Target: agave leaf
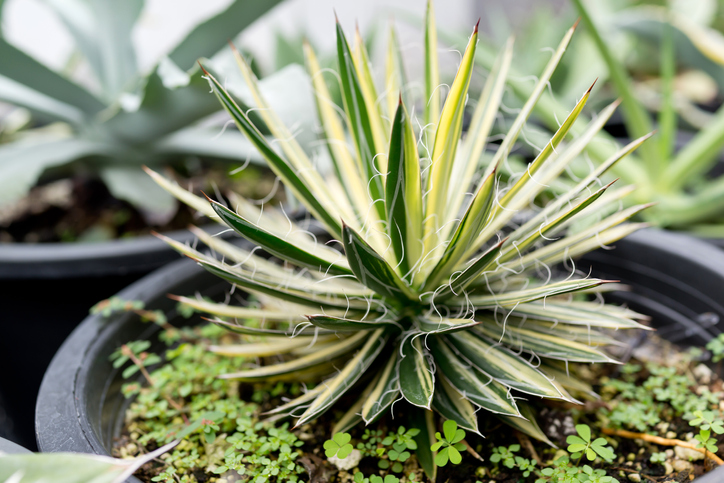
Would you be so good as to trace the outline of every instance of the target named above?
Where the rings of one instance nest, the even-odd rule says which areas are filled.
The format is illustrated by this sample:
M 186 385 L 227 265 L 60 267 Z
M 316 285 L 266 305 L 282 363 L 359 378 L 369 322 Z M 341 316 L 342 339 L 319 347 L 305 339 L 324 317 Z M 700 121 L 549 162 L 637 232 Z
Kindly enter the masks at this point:
M 399 325 L 396 321 L 392 320 L 379 319 L 361 320 L 325 315 L 312 315 L 307 317 L 310 323 L 317 327 L 330 330 L 343 332 L 348 331 L 361 331 L 376 330 L 385 325 L 391 325 L 399 327 Z
M 267 337 L 268 342 L 247 343 L 230 345 L 214 345 L 208 347 L 210 351 L 219 355 L 239 357 L 264 357 L 288 353 L 300 348 L 311 345 L 322 344 L 337 339 L 333 334 L 318 338 L 310 337 L 301 337 L 291 338 L 282 336 L 276 337 Z
M 608 118 L 612 115 L 618 104 L 614 102 L 599 113 L 598 117 L 589 124 L 584 132 L 569 145 L 560 154 L 546 157 L 549 161 L 547 165 L 538 168 L 539 175 L 536 181 L 529 177 L 523 177 L 526 181 L 514 198 L 507 202 L 504 210 L 499 210 L 478 237 L 476 242 L 468 252 L 471 253 L 492 237 L 512 219 L 519 210 L 527 206 L 532 199 L 545 189 L 547 183 L 556 178 L 583 150 L 593 138 L 603 127 Z M 573 189 L 563 194 L 560 198 L 567 198 L 563 203 L 558 199 L 554 202 L 548 204 L 544 210 L 549 217 L 555 212 L 553 206 L 557 210 L 598 178 L 590 175 L 583 180 L 589 182 L 583 186 L 581 182 Z M 530 219 L 525 225 L 528 227 L 526 233 L 520 229 L 516 230 L 509 236 L 508 243 L 518 240 L 520 236 L 528 235 L 532 230 Z M 610 164 L 599 166 L 597 170 L 603 172 L 628 152 L 619 152 L 620 156 L 610 160 Z M 534 227 L 540 225 L 545 218 L 535 216 L 538 222 Z
M 99 82 L 105 98 L 109 101 L 115 99 L 133 77 L 137 69 L 135 54 L 131 38 L 131 32 L 141 12 L 144 2 L 140 0 L 117 2 L 106 0 L 91 2 L 70 2 L 66 0 L 54 0 L 45 2 L 56 14 L 74 39 L 75 44 L 85 57 Z
M 247 335 L 263 337 L 290 337 L 322 335 L 327 335 L 335 332 L 313 328 L 304 323 L 293 326 L 283 330 L 279 329 L 273 329 L 254 327 L 236 323 L 232 323 L 218 319 L 205 319 L 224 329 L 237 333 Z
M 382 152 L 386 152 L 388 148 L 387 143 L 387 133 L 383 126 L 383 121 L 381 115 L 381 108 L 378 102 L 379 96 L 373 80 L 370 68 L 369 56 L 364 41 L 361 35 L 358 27 L 355 31 L 354 53 L 353 59 L 364 98 L 368 109 L 369 119 L 375 144 L 378 150 Z M 387 168 L 385 157 L 381 156 L 377 162 L 384 179 Z
M 529 363 L 507 349 L 468 332 L 456 332 L 446 336 L 446 339 L 456 351 L 461 356 L 484 374 L 504 385 L 525 393 L 549 398 L 558 399 L 563 398 L 559 392 L 544 375 Z
M 344 182 L 345 191 L 357 213 L 359 217 L 372 217 L 372 223 L 377 212 L 369 209 L 370 199 L 367 193 L 366 183 L 362 182 L 363 166 L 353 156 L 342 125 L 336 111 L 337 107 L 332 99 L 324 79 L 322 70 L 311 46 L 305 42 L 304 47 L 305 56 L 315 93 L 315 100 L 325 139 L 332 161 L 340 179 Z
M 438 286 L 440 281 L 445 275 L 449 274 L 452 269 L 471 248 L 482 228 L 486 225 L 496 194 L 496 186 L 495 171 L 482 182 L 475 196 L 463 217 L 438 263 L 425 281 L 425 289 L 429 290 Z
M 617 226 L 628 218 L 623 218 L 632 212 L 637 213 L 646 207 L 631 207 L 635 209 L 630 210 L 622 216 L 617 216 L 613 215 L 596 226 L 602 226 L 606 229 L 604 231 L 594 232 L 595 238 L 587 238 L 586 240 L 584 236 L 566 237 L 575 239 L 563 239 L 550 245 L 552 248 L 538 255 L 548 255 L 540 259 L 537 263 L 550 264 L 555 264 L 563 262 L 565 260 L 574 259 L 589 251 L 606 246 L 625 237 L 634 232 L 650 225 L 643 223 L 630 223 Z M 529 254 L 520 259 L 522 266 L 528 267 L 535 263 L 529 256 L 533 254 Z M 591 232 L 595 229 L 591 228 L 587 232 Z M 584 238 L 583 242 L 578 240 Z M 607 227 L 612 225 L 612 229 Z
M 238 319 L 248 319 L 263 322 L 265 321 L 286 323 L 290 325 L 294 325 L 306 322 L 306 318 L 302 315 L 298 315 L 287 312 L 277 312 L 266 309 L 256 309 L 206 301 L 188 297 L 169 295 L 170 298 L 185 306 L 190 307 L 198 311 L 221 317 L 226 317 Z
M 347 309 L 353 309 L 365 311 L 369 308 L 368 303 L 358 298 L 335 297 L 323 292 L 313 293 L 306 289 L 294 289 L 278 286 L 278 281 L 269 280 L 269 281 L 260 280 L 260 276 L 238 270 L 233 270 L 215 261 L 199 259 L 195 259 L 208 271 L 234 284 L 253 292 L 263 293 L 287 301 L 316 308 Z
M 625 343 L 618 341 L 609 335 L 597 330 L 592 329 L 590 326 L 561 324 L 551 321 L 540 320 L 529 317 L 519 317 L 515 315 L 507 315 L 506 327 L 512 326 L 522 328 L 535 332 L 554 336 L 569 341 L 576 341 L 590 347 L 599 347 L 607 345 L 625 345 Z
M 191 68 L 199 58 L 219 51 L 226 45 L 229 40 L 248 27 L 278 4 L 282 0 L 271 0 L 263 2 L 249 2 L 242 0 L 233 0 L 226 9 L 197 25 L 184 38 L 167 56 L 182 69 L 186 70 Z
M 450 300 L 450 305 L 454 305 L 467 306 L 466 302 L 473 305 L 477 308 L 490 308 L 512 306 L 523 303 L 578 291 L 597 286 L 607 282 L 608 281 L 597 279 L 582 279 L 578 280 L 567 280 L 543 285 L 521 290 L 512 290 L 498 294 L 484 295 L 477 295 L 471 296 L 464 300 L 456 298 Z
M 423 213 L 419 158 L 417 147 L 417 140 L 413 131 L 411 120 L 400 98 L 399 106 L 393 122 L 388 161 L 389 172 L 386 179 L 385 194 L 385 202 L 388 222 L 387 231 L 392 243 L 393 249 L 399 263 L 398 270 L 404 276 L 417 264 L 422 252 L 421 242 L 422 234 Z
M 355 384 L 361 375 L 365 373 L 385 346 L 389 336 L 383 327 L 371 333 L 361 332 L 350 338 L 355 338 L 361 335 L 363 337 L 362 341 L 366 340 L 364 345 L 336 376 L 326 385 L 325 389 L 312 403 L 300 417 L 294 427 L 300 426 L 322 414 L 348 390 Z
M 51 99 L 60 100 L 64 103 L 76 107 L 84 113 L 91 116 L 108 107 L 88 91 L 62 76 L 9 43 L 4 39 L 0 38 L 0 56 L 3 60 L 0 70 L 0 75 L 6 77 L 14 82 Z M 0 88 L 0 97 L 7 101 L 6 94 Z
M 399 385 L 399 381 L 396 369 L 399 363 L 399 355 L 398 351 L 393 351 L 383 369 L 379 372 L 378 376 L 368 387 L 369 391 L 363 400 L 360 414 L 366 424 L 369 424 L 377 419 L 400 395 Z
M 220 221 L 218 217 L 208 201 L 191 193 L 177 184 L 170 181 L 163 176 L 144 165 L 143 169 L 155 182 L 165 190 L 184 203 L 204 215 L 213 220 Z
M 572 37 L 575 26 L 568 30 L 551 58 L 545 67 L 533 89 L 517 116 L 485 172 L 485 177 L 491 174 L 508 155 L 519 135 L 525 123 L 532 112 L 538 100 L 545 90 L 551 77 L 564 53 Z
M 451 385 L 473 403 L 493 413 L 504 414 L 514 416 L 520 415 L 513 399 L 509 394 L 508 389 L 491 378 L 483 376 L 469 365 L 463 362 L 442 339 L 436 338 L 431 340 L 431 346 L 433 355 L 442 377 L 446 378 Z
M 541 366 L 541 370 L 563 387 L 570 391 L 587 399 L 592 400 L 600 400 L 600 396 L 594 392 L 590 384 L 587 383 L 580 379 L 574 377 L 569 374 L 567 369 L 556 364 L 552 361 L 545 361 Z
M 441 98 L 439 73 L 438 48 L 437 32 L 433 5 L 432 0 L 428 0 L 427 5 L 425 19 L 425 37 L 424 41 L 425 49 L 425 98 L 424 121 L 426 129 L 430 128 L 435 129 L 439 121 L 440 115 Z
M 584 305 L 569 303 L 561 303 L 553 301 L 533 302 L 520 304 L 514 308 L 517 315 L 523 315 L 542 320 L 549 320 L 556 323 L 579 325 L 589 327 L 598 327 L 614 329 L 632 328 L 651 329 L 637 322 L 627 314 L 608 313 L 602 304 L 588 303 Z
M 580 115 L 589 98 L 595 82 L 594 82 L 584 94 L 553 136 L 543 149 L 529 166 L 527 170 L 529 176 L 524 176 L 516 182 L 504 196 L 501 201 L 501 206 L 506 206 L 516 195 L 522 191 L 525 186 L 531 183 L 535 183 L 534 177 L 537 172 L 546 165 L 546 162 L 561 144 Z
M 306 405 L 316 398 L 325 388 L 325 384 L 329 381 L 323 381 L 312 389 L 308 390 L 304 394 L 293 399 L 284 404 L 283 404 L 263 413 L 265 415 L 271 415 L 283 413 L 288 413 L 290 416 L 294 410 Z
M 518 418 L 500 415 L 497 417 L 507 424 L 533 438 L 548 444 L 556 449 L 558 447 L 552 442 L 551 442 L 539 426 L 535 419 L 535 412 L 530 405 L 524 402 L 519 402 L 518 406 L 521 412 L 522 418 Z
M 274 110 L 269 107 L 261 92 L 256 78 L 250 66 L 245 59 L 231 43 L 233 53 L 240 70 L 251 93 L 259 114 L 266 126 L 271 132 L 276 142 L 280 145 L 285 156 L 305 185 L 313 190 L 319 201 L 327 212 L 334 215 L 338 218 L 342 217 L 354 219 L 352 208 L 342 199 L 333 199 L 321 174 L 314 167 L 312 163 L 292 132 L 286 127 Z
M 413 298 L 413 294 L 400 278 L 383 258 L 379 255 L 367 244 L 365 240 L 356 233 L 349 226 L 344 226 L 342 239 L 349 266 L 359 281 L 379 294 L 393 300 L 401 297 L 408 298 Z
M 504 343 L 507 347 L 524 351 L 541 357 L 574 362 L 616 362 L 594 347 L 578 342 L 565 339 L 560 337 L 522 328 L 509 326 L 501 327 L 492 319 L 486 323 L 482 324 L 476 329 L 491 339 Z
M 434 461 L 437 452 L 430 449 L 436 443 L 435 432 L 435 421 L 433 411 L 416 408 L 412 408 L 407 413 L 409 420 L 409 427 L 420 429 L 418 435 L 413 437 L 417 445 L 416 455 L 420 464 L 431 483 L 435 483 L 437 474 L 437 466 Z
M 375 143 L 369 111 L 376 107 L 367 105 L 361 87 L 359 78 L 349 46 L 339 23 L 337 23 L 337 53 L 344 105 L 348 123 L 363 170 L 363 174 L 380 219 L 385 220 L 384 206 L 376 200 L 382 200 L 384 191 L 383 180 L 379 174 L 383 172 L 377 162 L 376 155 L 381 152 Z
M 474 405 L 462 394 L 449 383 L 445 377 L 440 377 L 434 395 L 433 406 L 436 411 L 445 418 L 456 421 L 459 427 L 472 431 L 482 436 L 478 429 L 476 409 Z
M 496 262 L 506 239 L 502 239 L 496 244 L 491 247 L 475 260 L 457 276 L 453 275 L 450 282 L 441 290 L 435 294 L 435 298 L 443 299 L 452 295 L 456 295 L 460 294 L 483 273 Z
M 296 169 L 291 165 L 274 150 L 243 110 L 242 111 L 221 84 L 210 74 L 204 70 L 210 82 L 212 89 L 226 110 L 231 116 L 238 127 L 254 145 L 268 162 L 272 170 L 283 180 L 285 184 L 294 194 L 326 227 L 332 235 L 341 238 L 341 227 L 339 222 L 318 199 L 318 193 L 305 183 L 304 179 L 299 176 Z
M 400 49 L 394 24 L 390 23 L 388 44 L 386 52 L 386 73 L 385 96 L 387 100 L 387 110 L 388 124 L 394 119 L 398 108 L 398 103 L 395 94 L 400 92 L 400 96 L 406 99 L 403 93 L 403 89 L 407 84 L 402 57 L 400 54 Z
M 362 412 L 361 414 L 362 408 L 369 395 L 373 389 L 375 383 L 380 378 L 380 374 L 378 373 L 373 380 L 371 384 L 364 389 L 359 398 L 357 398 L 355 402 L 335 424 L 332 431 L 332 434 L 342 433 L 347 431 L 363 421 Z
M 477 24 L 469 41 L 449 93 L 445 101 L 436 130 L 431 157 L 431 165 L 427 181 L 427 188 L 425 204 L 425 240 L 427 253 L 437 244 L 437 237 L 433 235 L 445 223 L 446 205 L 448 198 L 449 182 L 462 128 L 463 117 L 468 88 L 473 69 L 474 57 L 478 36 Z
M 513 244 L 514 246 L 509 248 L 500 255 L 500 263 L 504 263 L 519 255 L 528 249 L 537 241 L 544 239 L 549 239 L 546 236 L 585 209 L 602 196 L 605 192 L 615 181 L 606 185 L 587 197 L 571 208 L 562 212 L 557 218 L 540 227 L 526 238 L 519 242 Z
M 248 240 L 259 245 L 271 254 L 298 266 L 312 269 L 333 275 L 352 275 L 352 271 L 347 267 L 345 261 L 332 250 L 327 249 L 321 245 L 317 253 L 311 253 L 298 247 L 296 243 L 281 238 L 259 226 L 254 224 L 217 202 L 211 201 L 212 207 L 222 221 Z
M 404 398 L 413 405 L 424 408 L 429 410 L 433 396 L 435 379 L 434 374 L 434 368 L 429 361 L 430 357 L 422 342 L 422 338 L 409 335 L 403 342 L 399 350 L 400 356 L 397 368 L 397 374 L 400 390 Z
M 260 256 L 226 241 L 222 238 L 218 236 L 214 236 L 204 230 L 197 227 L 192 226 L 188 228 L 201 242 L 212 250 L 217 254 L 242 266 L 253 272 L 263 273 L 267 275 L 284 279 L 288 278 L 292 272 L 291 270 Z
M 333 344 L 329 344 L 310 354 L 285 362 L 242 371 L 234 373 L 223 374 L 217 377 L 224 379 L 236 379 L 244 381 L 253 381 L 275 376 L 294 373 L 321 364 L 325 363 L 332 359 L 349 353 L 364 343 L 369 336 L 366 332 L 360 332 Z M 298 344 L 295 348 L 302 346 Z
M 480 323 L 471 319 L 466 319 L 460 318 L 456 319 L 450 318 L 445 318 L 433 319 L 422 317 L 415 317 L 415 323 L 416 327 L 427 334 L 439 334 L 468 329 Z
M 456 156 L 451 175 L 451 186 L 469 186 L 479 165 L 481 157 L 499 110 L 505 86 L 505 83 L 513 56 L 513 39 L 509 38 L 503 51 L 496 60 L 483 88 L 466 136 L 461 145 L 462 155 Z M 452 189 L 449 194 L 447 219 L 457 216 L 460 211 L 465 195 L 464 190 Z M 448 236 L 442 236 L 444 240 Z

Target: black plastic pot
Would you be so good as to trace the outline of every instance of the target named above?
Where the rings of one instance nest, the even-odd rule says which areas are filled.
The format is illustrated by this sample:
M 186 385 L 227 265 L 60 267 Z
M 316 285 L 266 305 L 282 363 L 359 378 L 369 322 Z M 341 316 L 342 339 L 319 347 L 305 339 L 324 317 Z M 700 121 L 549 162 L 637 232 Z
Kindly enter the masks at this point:
M 32 450 L 37 449 L 34 432 L 34 406 L 44 373 L 56 351 L 95 303 L 111 296 L 160 266 L 178 259 L 178 254 L 162 241 L 152 236 L 143 236 L 138 238 L 98 243 L 0 244 L 0 317 L 3 333 L 0 339 L 0 367 L 5 368 L 0 376 L 0 437 L 12 440 Z M 166 234 L 180 241 L 192 240 L 193 236 L 186 230 Z M 209 226 L 208 231 L 219 232 L 221 227 Z
M 652 316 L 661 334 L 678 343 L 702 345 L 722 330 L 724 317 L 724 307 L 720 302 L 724 293 L 724 252 L 704 242 L 683 235 L 646 229 L 617 244 L 617 250 L 595 252 L 579 262 L 579 268 L 595 262 L 598 269 L 597 274 L 619 279 L 632 285 L 633 291 L 612 294 L 619 300 Z M 121 343 L 141 338 L 155 339 L 158 327 L 140 322 L 136 316 L 124 314 L 104 320 L 98 316 L 89 316 L 65 342 L 54 358 L 43 381 L 37 403 L 36 426 L 38 445 L 42 451 L 69 451 L 109 454 L 114 436 L 119 435 L 123 425 L 123 415 L 128 403 L 118 391 L 122 382 L 120 372 L 109 363 L 108 357 Z M 123 298 L 144 300 L 150 308 L 166 310 L 172 323 L 183 321 L 175 312 L 174 303 L 166 297 L 166 293 L 189 294 L 206 287 L 202 294 L 214 297 L 222 295 L 229 286 L 185 259 L 165 267 L 131 286 L 119 294 Z M 696 480 L 697 483 L 715 483 L 724 481 L 724 468 L 720 468 Z

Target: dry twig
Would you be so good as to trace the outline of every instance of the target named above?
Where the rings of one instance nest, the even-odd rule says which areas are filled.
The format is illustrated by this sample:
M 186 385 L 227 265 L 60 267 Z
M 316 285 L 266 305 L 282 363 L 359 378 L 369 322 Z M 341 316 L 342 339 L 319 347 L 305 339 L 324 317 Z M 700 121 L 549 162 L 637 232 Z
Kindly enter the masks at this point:
M 682 440 L 665 438 L 644 433 L 636 433 L 624 430 L 608 428 L 603 428 L 601 430 L 604 434 L 617 436 L 632 439 L 640 439 L 652 443 L 664 446 L 677 446 L 693 450 L 703 454 L 719 465 L 724 465 L 724 461 L 715 454 L 712 453 L 691 443 Z

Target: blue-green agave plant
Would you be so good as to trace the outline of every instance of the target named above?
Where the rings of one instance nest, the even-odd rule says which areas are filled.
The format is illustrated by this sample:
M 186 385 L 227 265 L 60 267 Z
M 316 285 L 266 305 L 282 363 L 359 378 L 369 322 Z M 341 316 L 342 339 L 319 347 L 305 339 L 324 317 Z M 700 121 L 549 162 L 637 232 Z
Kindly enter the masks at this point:
M 480 417 L 497 416 L 513 427 L 545 440 L 522 396 L 574 401 L 570 394 L 587 386 L 566 373 L 565 362 L 611 362 L 601 348 L 612 341 L 605 329 L 641 328 L 642 316 L 627 309 L 589 300 L 585 294 L 608 282 L 574 272 L 556 279 L 557 270 L 548 268 L 626 236 L 642 225 L 623 223 L 644 206 L 617 211 L 620 199 L 632 190 L 628 187 L 612 191 L 609 185 L 596 188 L 599 176 L 645 140 L 635 140 L 592 171 L 573 188 L 543 206 L 535 207 L 537 196 L 577 158 L 617 107 L 610 104 L 573 140 L 567 134 L 589 98 L 589 88 L 527 170 L 503 184 L 497 175 L 574 33 L 569 29 L 501 143 L 490 147 L 486 142 L 499 110 L 512 55 L 512 41 L 502 50 L 473 112 L 469 129 L 462 129 L 478 34 L 475 27 L 444 103 L 438 79 L 437 41 L 432 9 L 428 6 L 425 37 L 425 93 L 418 103 L 405 90 L 397 41 L 391 34 L 384 90 L 374 83 L 363 41 L 359 37 L 351 49 L 341 27 L 337 25 L 338 80 L 342 88 L 343 106 L 333 105 L 313 50 L 306 47 L 307 66 L 314 86 L 323 139 L 334 167 L 326 173 L 319 170 L 264 101 L 247 61 L 236 55 L 266 129 L 276 139 L 272 146 L 214 77 L 208 74 L 211 87 L 238 127 L 258 149 L 281 180 L 325 228 L 331 242 L 322 244 L 280 210 L 232 197 L 233 208 L 197 197 L 149 170 L 159 184 L 196 209 L 230 227 L 283 264 L 197 231 L 200 238 L 222 256 L 221 260 L 170 240 L 175 248 L 236 287 L 255 295 L 255 306 L 235 306 L 179 297 L 186 304 L 211 315 L 216 323 L 249 337 L 249 343 L 210 348 L 221 354 L 257 357 L 280 356 L 282 361 L 219 377 L 244 381 L 318 379 L 316 387 L 270 412 L 293 415 L 298 426 L 314 420 L 345 396 L 350 403 L 334 431 L 342 431 L 360 422 L 369 424 L 387 412 L 395 401 L 405 400 L 429 419 L 434 411 L 470 431 L 478 432 Z

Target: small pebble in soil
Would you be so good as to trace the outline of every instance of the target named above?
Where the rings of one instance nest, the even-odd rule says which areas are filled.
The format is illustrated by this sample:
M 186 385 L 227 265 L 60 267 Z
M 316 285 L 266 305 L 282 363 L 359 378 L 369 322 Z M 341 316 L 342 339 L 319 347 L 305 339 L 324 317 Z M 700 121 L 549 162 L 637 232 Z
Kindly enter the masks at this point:
M 673 470 L 677 472 L 688 471 L 690 472 L 693 471 L 693 464 L 688 461 L 683 460 L 679 459 L 675 459 L 672 463 Z
M 699 364 L 692 371 L 694 376 L 703 384 L 707 384 L 707 385 L 711 383 L 712 374 L 713 374 L 710 368 L 704 364 Z
M 672 465 L 669 461 L 667 461 L 664 463 L 665 471 L 665 475 L 669 475 L 673 473 L 674 469 Z
M 686 461 L 695 461 L 702 460 L 706 457 L 703 453 L 686 448 L 676 446 L 674 449 L 676 455 L 678 459 Z M 698 444 L 698 441 L 694 439 L 688 441 L 694 445 Z
M 671 439 L 675 439 L 677 438 L 677 434 L 673 431 L 668 431 L 665 436 L 666 438 Z
M 358 466 L 358 465 L 362 458 L 362 454 L 359 450 L 355 449 L 345 458 L 341 459 L 335 456 L 328 458 L 329 462 L 340 470 L 344 471 L 348 471 Z
M 628 474 L 628 479 L 632 482 L 636 483 L 640 483 L 641 481 L 641 476 L 637 473 L 630 473 L 632 474 Z

